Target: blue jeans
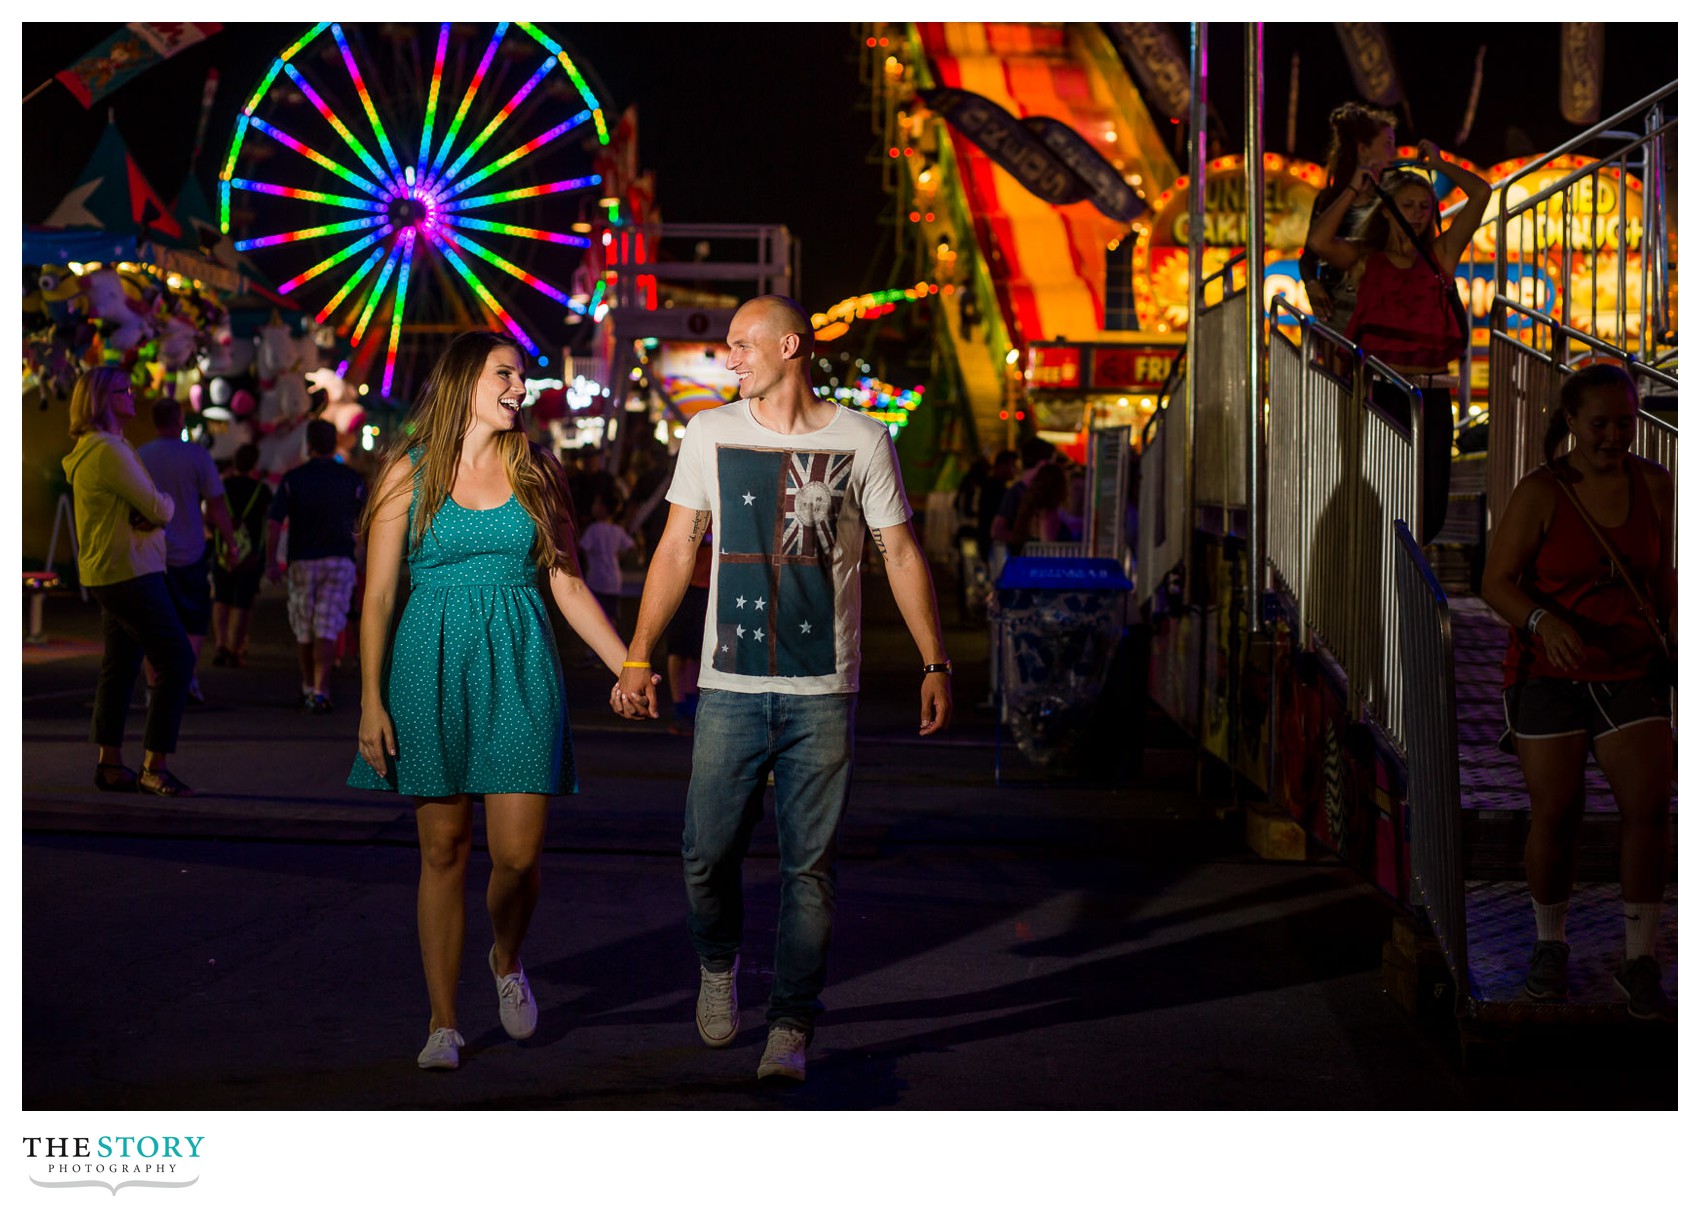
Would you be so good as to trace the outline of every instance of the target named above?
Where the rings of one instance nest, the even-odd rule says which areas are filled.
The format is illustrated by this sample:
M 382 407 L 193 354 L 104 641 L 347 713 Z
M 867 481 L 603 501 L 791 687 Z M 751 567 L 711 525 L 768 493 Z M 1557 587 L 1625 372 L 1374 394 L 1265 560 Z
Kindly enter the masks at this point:
M 682 848 L 688 904 L 687 928 L 702 965 L 711 970 L 728 970 L 741 948 L 745 916 L 741 864 L 762 811 L 769 772 L 774 776 L 781 887 L 773 986 L 766 1020 L 810 1031 L 819 1012 L 834 905 L 836 832 L 850 793 L 856 696 L 734 692 L 704 688 L 700 692 Z

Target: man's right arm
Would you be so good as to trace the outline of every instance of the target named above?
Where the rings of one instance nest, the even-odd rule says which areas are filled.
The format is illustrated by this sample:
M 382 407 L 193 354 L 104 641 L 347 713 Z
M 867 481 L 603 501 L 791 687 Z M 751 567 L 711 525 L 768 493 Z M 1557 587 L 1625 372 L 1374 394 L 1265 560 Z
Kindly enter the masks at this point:
M 649 662 L 656 643 L 678 608 L 690 583 L 698 548 L 711 523 L 711 512 L 671 504 L 666 526 L 649 564 L 633 638 L 628 648 L 628 661 Z M 658 706 L 650 697 L 650 670 L 646 668 L 624 668 L 621 677 L 621 689 L 640 714 L 658 719 Z

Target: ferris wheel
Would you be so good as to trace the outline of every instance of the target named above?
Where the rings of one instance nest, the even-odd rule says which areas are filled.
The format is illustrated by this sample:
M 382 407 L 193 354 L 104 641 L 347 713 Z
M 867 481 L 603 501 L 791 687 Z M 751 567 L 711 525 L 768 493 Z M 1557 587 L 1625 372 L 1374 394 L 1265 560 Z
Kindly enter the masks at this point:
M 590 283 L 580 271 L 599 197 L 595 152 L 610 139 L 602 105 L 564 47 L 530 22 L 353 27 L 325 21 L 280 52 L 237 118 L 219 184 L 220 228 L 289 296 L 348 341 L 349 353 L 338 372 L 390 394 L 416 386 L 448 335 L 475 326 L 504 328 L 544 368 L 570 335 L 565 325 L 585 320 Z

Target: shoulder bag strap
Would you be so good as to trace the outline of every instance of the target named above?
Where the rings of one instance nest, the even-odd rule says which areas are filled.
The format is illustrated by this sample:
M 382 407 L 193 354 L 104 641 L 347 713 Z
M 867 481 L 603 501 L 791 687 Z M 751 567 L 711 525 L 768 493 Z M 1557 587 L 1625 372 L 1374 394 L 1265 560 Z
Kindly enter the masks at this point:
M 1450 276 L 1441 269 L 1431 251 L 1418 236 L 1398 208 L 1393 198 L 1376 182 L 1373 187 L 1382 201 L 1392 220 L 1400 227 L 1420 256 L 1436 275 L 1451 286 Z
M 256 481 L 250 481 L 253 486 L 247 501 L 235 522 L 235 526 L 240 527 L 245 520 L 258 497 L 261 485 Z
M 1637 608 L 1652 628 L 1664 654 L 1668 658 L 1671 654 L 1669 642 L 1656 614 L 1638 587 L 1625 562 L 1582 503 L 1572 487 L 1561 476 L 1555 475 L 1554 479 L 1580 515 L 1618 574 L 1629 589 Z M 1640 475 L 1639 469 L 1634 469 L 1631 474 Z

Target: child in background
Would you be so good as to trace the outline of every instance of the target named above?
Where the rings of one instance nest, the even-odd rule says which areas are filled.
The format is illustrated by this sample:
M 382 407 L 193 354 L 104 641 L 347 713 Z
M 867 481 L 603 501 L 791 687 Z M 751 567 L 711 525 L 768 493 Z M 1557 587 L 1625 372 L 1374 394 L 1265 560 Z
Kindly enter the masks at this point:
M 615 522 L 622 508 L 616 497 L 608 491 L 599 491 L 591 500 L 592 521 L 579 538 L 585 581 L 618 631 L 622 577 L 619 563 L 620 555 L 636 546 L 630 534 Z

